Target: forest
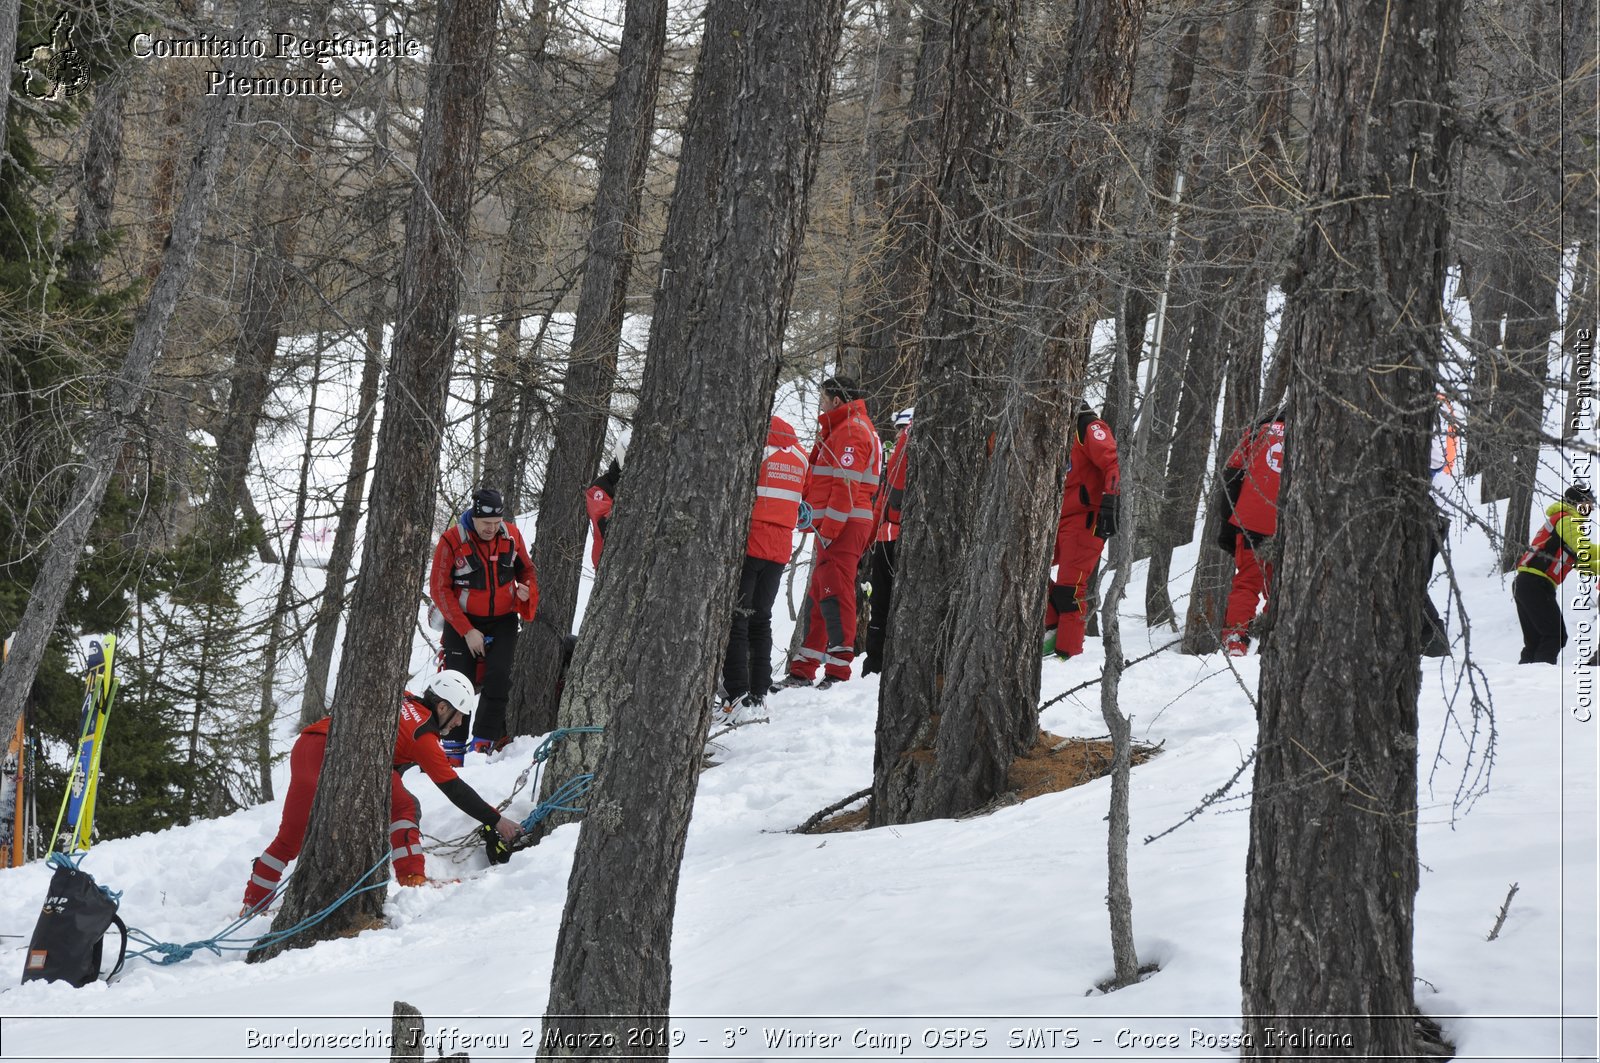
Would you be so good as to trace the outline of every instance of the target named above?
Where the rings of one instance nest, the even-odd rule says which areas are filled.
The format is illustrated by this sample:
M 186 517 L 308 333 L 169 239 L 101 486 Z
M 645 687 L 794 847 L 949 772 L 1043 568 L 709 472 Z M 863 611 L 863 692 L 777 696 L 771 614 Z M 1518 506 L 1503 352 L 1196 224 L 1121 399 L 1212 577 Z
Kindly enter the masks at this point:
M 1073 424 L 1087 401 L 1114 434 L 1121 467 L 1120 516 L 1082 608 L 1106 657 L 1094 693 L 1115 750 L 1109 831 L 1113 989 L 1152 975 L 1136 954 L 1127 879 L 1129 734 L 1121 621 L 1136 615 L 1174 657 L 1219 655 L 1234 560 L 1208 545 L 1227 529 L 1226 464 L 1239 436 L 1273 417 L 1288 424 L 1273 596 L 1259 624 L 1258 739 L 1236 775 L 1252 782 L 1240 1000 L 1246 1059 L 1316 1056 L 1264 1032 L 1315 1015 L 1360 1058 L 1447 1058 L 1455 1049 L 1418 1007 L 1412 953 L 1419 779 L 1438 767 L 1417 710 L 1433 580 L 1458 677 L 1448 705 L 1460 806 L 1486 791 L 1498 732 L 1459 569 L 1437 528 L 1473 529 L 1511 575 L 1552 498 L 1594 475 L 1593 336 L 1600 313 L 1600 29 L 1590 0 L 429 0 L 52 0 L 0 6 L 0 632 L 14 633 L 0 677 L 0 735 L 27 720 L 42 808 L 60 802 L 78 729 L 84 640 L 115 631 L 121 686 L 95 826 L 105 840 L 198 823 L 279 800 L 289 737 L 330 712 L 329 764 L 276 926 L 321 910 L 385 853 L 396 702 L 429 632 L 426 569 L 436 540 L 484 485 L 501 490 L 537 571 L 538 609 L 517 640 L 506 718 L 510 736 L 579 728 L 553 755 L 543 786 L 591 774 L 546 1007 L 573 1031 L 610 1037 L 671 1011 L 675 899 L 768 425 L 779 395 L 811 410 L 827 377 L 854 380 L 885 446 L 915 406 L 890 642 L 877 688 L 869 819 L 874 829 L 960 817 L 993 807 L 1039 736 L 1041 623 Z M 591 591 L 584 491 L 616 456 L 627 472 Z M 253 959 L 382 923 L 382 888 Z M 1460 464 L 1446 490 L 1429 476 L 1433 447 L 1445 437 Z M 804 585 L 812 536 L 799 536 L 788 579 Z M 539 1058 L 586 1055 L 558 1037 Z M 1594 651 L 1581 629 L 1568 663 Z

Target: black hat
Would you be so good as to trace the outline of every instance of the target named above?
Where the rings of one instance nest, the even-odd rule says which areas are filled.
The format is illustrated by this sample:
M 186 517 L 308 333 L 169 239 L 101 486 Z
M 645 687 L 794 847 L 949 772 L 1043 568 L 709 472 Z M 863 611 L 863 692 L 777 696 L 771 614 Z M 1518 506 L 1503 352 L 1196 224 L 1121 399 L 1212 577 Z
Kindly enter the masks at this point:
M 501 492 L 492 488 L 482 488 L 473 493 L 472 517 L 479 518 L 504 517 L 504 501 Z
M 1567 488 L 1563 496 L 1564 500 L 1570 504 L 1577 505 L 1585 503 L 1592 506 L 1596 504 L 1596 497 L 1588 485 L 1581 483 L 1576 483 Z
M 854 401 L 860 397 L 860 390 L 855 380 L 847 376 L 831 376 L 822 381 L 821 390 L 823 394 L 832 396 L 844 402 Z

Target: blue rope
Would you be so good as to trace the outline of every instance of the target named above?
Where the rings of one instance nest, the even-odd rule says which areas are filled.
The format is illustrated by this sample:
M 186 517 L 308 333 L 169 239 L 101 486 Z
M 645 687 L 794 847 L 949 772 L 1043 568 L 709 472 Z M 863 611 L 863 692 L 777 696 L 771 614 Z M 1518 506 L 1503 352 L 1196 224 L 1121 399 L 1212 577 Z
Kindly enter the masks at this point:
M 145 958 L 160 965 L 176 964 L 203 950 L 220 956 L 225 951 L 252 951 L 278 944 L 319 924 L 345 903 L 361 893 L 384 888 L 385 882 L 362 884 L 387 867 L 390 859 L 386 854 L 339 897 L 323 909 L 288 928 L 258 937 L 239 937 L 235 935 L 280 896 L 288 883 L 286 879 L 270 895 L 211 937 L 183 944 L 161 942 L 138 928 L 128 927 L 128 939 L 145 947 L 128 954 L 128 958 Z M 555 812 L 581 813 L 585 810 L 568 804 L 587 792 L 594 778 L 593 774 L 580 774 L 561 786 L 544 802 L 538 805 L 522 825 L 525 832 Z M 540 765 L 550 757 L 557 741 L 569 734 L 594 734 L 603 732 L 603 726 L 585 726 L 553 730 L 535 751 L 534 762 Z M 75 856 L 54 852 L 48 859 L 47 866 L 79 869 L 86 852 Z M 97 884 L 98 888 L 115 903 L 120 903 L 122 893 Z
M 275 945 L 322 922 L 346 902 L 361 893 L 383 888 L 387 883 L 362 884 L 388 866 L 389 858 L 386 854 L 357 880 L 353 886 L 324 908 L 288 928 L 258 937 L 235 937 L 236 933 L 257 916 L 281 894 L 287 883 L 281 883 L 273 893 L 212 937 L 183 944 L 161 942 L 137 928 L 128 927 L 129 939 L 145 947 L 129 954 L 128 958 L 142 957 L 160 965 L 171 965 L 189 958 L 202 949 L 220 956 L 224 951 L 250 951 Z
M 47 857 L 46 866 L 55 869 L 67 869 L 86 874 L 79 865 L 88 854 L 87 850 L 72 854 L 61 852 L 53 852 Z M 114 891 L 96 881 L 94 885 L 115 905 L 120 905 L 122 891 Z M 95 881 L 91 875 L 91 881 Z
M 581 814 L 586 810 L 582 807 L 573 806 L 568 803 L 582 797 L 590 788 L 595 776 L 587 773 L 575 776 L 559 787 L 543 802 L 539 804 L 521 824 L 524 833 L 530 831 L 544 819 L 557 812 Z

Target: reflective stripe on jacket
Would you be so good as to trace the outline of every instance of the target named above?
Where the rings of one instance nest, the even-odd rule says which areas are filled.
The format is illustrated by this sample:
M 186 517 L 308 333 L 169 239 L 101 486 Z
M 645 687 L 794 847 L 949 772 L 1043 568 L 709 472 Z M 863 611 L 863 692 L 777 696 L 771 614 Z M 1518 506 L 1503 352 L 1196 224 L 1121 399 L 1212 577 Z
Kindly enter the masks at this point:
M 820 415 L 820 436 L 812 449 L 804 494 L 812 510 L 813 527 L 821 538 L 830 541 L 838 537 L 847 521 L 869 523 L 874 519 L 873 499 L 882 471 L 882 444 L 867 414 L 864 400 L 858 399 Z
M 1570 504 L 1562 500 L 1554 503 L 1547 508 L 1545 521 L 1534 537 L 1529 549 L 1518 561 L 1518 571 L 1542 575 L 1559 586 L 1574 569 L 1600 577 L 1600 557 L 1584 532 L 1583 519 Z
M 786 563 L 791 556 L 794 530 L 796 526 L 806 478 L 807 462 L 798 445 L 798 438 L 792 427 L 780 417 L 773 416 L 770 420 L 767 440 L 757 478 L 756 493 L 747 541 L 746 555 L 780 563 Z

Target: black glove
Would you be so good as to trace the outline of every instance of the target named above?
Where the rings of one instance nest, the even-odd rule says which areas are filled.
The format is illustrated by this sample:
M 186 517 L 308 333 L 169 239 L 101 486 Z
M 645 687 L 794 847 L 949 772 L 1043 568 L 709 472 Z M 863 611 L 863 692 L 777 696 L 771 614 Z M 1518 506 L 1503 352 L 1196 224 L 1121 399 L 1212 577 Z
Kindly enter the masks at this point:
M 1107 541 L 1117 533 L 1118 525 L 1118 505 L 1120 496 L 1112 493 L 1107 493 L 1102 496 L 1095 532 L 1096 536 Z
M 479 828 L 479 833 L 484 841 L 487 857 L 491 865 L 503 864 L 508 863 L 511 857 L 511 850 L 508 845 L 499 835 L 494 826 L 485 824 Z
M 1241 529 L 1224 519 L 1215 541 L 1216 546 L 1231 556 L 1235 553 L 1237 538 Z

